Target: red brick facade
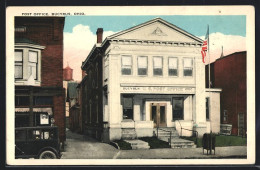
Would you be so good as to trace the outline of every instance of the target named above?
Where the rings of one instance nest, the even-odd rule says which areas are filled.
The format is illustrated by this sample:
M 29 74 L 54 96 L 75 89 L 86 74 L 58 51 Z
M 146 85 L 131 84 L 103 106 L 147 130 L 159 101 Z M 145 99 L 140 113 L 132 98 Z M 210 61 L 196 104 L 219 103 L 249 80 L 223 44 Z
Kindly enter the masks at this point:
M 42 89 L 40 89 L 36 92 L 39 97 L 39 95 L 46 96 L 52 96 L 53 100 L 53 116 L 55 120 L 55 125 L 57 125 L 59 129 L 59 133 L 60 141 L 64 142 L 66 138 L 65 135 L 65 89 L 63 89 L 63 32 L 65 17 L 15 17 L 15 28 L 25 28 L 25 31 L 15 31 L 15 38 L 19 38 L 26 39 L 33 42 L 45 47 L 42 51 L 41 56 L 41 85 Z M 21 93 L 21 91 L 17 90 L 15 95 L 26 95 Z M 37 95 L 35 94 L 31 94 L 32 96 Z M 53 88 L 57 90 L 52 91 Z M 24 85 L 24 88 L 28 87 Z M 32 105 L 29 106 L 32 107 Z
M 227 123 L 228 124 L 232 124 L 232 134 L 238 135 L 239 131 L 239 119 L 238 115 L 241 114 L 244 119 L 244 123 L 243 127 L 244 127 L 246 132 L 247 112 L 247 97 L 246 99 L 247 92 L 246 87 L 247 89 L 246 80 L 246 51 L 242 52 L 237 52 L 221 58 L 216 60 L 211 66 L 211 76 L 213 80 L 213 87 L 222 89 L 221 98 L 221 123 L 223 124 Z M 224 115 L 224 111 L 226 112 L 227 116 Z
M 63 37 L 64 17 L 15 17 L 15 27 L 22 27 L 20 26 L 26 27 L 26 32 L 18 33 L 15 34 L 15 37 L 26 38 L 41 45 L 46 47 L 42 52 L 41 80 L 41 86 L 46 86 L 63 87 Z

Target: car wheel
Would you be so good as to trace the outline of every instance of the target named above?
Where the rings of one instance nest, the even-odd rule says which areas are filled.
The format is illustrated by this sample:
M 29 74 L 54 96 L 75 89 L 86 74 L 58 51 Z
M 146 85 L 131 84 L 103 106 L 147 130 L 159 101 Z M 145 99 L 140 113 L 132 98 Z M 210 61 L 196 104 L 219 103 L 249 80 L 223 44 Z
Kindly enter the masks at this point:
M 39 155 L 39 159 L 56 159 L 57 157 L 55 153 L 51 151 L 47 150 L 48 151 L 44 151 Z

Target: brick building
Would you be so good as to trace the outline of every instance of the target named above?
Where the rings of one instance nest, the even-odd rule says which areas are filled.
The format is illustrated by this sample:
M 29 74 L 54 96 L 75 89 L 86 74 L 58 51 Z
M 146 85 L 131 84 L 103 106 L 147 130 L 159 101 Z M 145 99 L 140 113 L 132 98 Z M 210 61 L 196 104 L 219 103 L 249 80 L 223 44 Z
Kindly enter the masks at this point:
M 210 70 L 211 78 L 211 87 L 218 88 L 222 88 L 221 99 L 221 123 L 223 127 L 228 127 L 228 125 L 232 126 L 231 134 L 236 135 L 244 135 L 246 131 L 247 121 L 247 92 L 246 87 L 247 89 L 246 80 L 246 50 L 241 52 L 236 52 L 232 54 L 225 56 L 221 57 L 211 64 Z M 208 64 L 206 70 L 206 86 L 208 86 Z
M 59 137 L 62 144 L 65 140 L 65 91 L 63 87 L 63 39 L 64 17 L 15 17 L 15 127 L 34 126 L 47 126 L 51 124 L 51 120 L 56 121 L 53 123 L 59 127 Z

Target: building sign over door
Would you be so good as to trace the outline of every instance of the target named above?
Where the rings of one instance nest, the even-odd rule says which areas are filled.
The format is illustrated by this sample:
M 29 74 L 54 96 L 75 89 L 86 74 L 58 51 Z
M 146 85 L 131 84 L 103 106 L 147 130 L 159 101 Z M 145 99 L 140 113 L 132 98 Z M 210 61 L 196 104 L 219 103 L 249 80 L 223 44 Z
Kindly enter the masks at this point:
M 174 94 L 195 94 L 195 88 L 193 87 L 184 87 L 166 86 L 122 86 L 124 87 L 120 87 L 120 92 L 123 93 L 156 93 L 169 94 L 167 93 Z

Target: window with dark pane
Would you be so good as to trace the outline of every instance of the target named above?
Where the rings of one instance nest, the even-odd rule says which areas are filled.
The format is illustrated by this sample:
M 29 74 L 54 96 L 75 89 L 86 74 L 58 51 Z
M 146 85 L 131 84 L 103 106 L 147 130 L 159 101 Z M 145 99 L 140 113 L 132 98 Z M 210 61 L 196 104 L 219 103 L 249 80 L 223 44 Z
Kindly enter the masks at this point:
M 47 105 L 48 106 L 53 105 L 53 97 L 51 96 L 34 96 L 33 99 L 33 105 L 37 106 L 41 105 L 39 106 L 43 105 L 41 106 L 46 106 Z
M 168 64 L 168 75 L 171 76 L 178 76 L 178 59 L 173 57 L 169 57 Z
M 183 75 L 186 76 L 192 76 L 193 74 L 193 62 L 192 58 L 184 58 L 183 67 L 184 71 Z
M 163 61 L 162 57 L 156 57 L 158 56 L 154 57 L 153 58 L 153 75 L 163 75 L 163 68 L 162 70 L 163 66 Z
M 123 75 L 131 75 L 132 73 L 132 57 L 130 56 L 122 56 L 121 67 L 122 76 Z
M 124 96 L 122 97 L 123 111 L 123 119 L 133 119 L 133 98 L 130 96 Z
M 15 96 L 15 106 L 29 106 L 29 96 Z
M 172 119 L 175 120 L 183 120 L 184 117 L 183 112 L 183 107 L 184 99 L 182 98 L 173 98 L 172 104 L 173 110 Z
M 138 75 L 147 75 L 147 67 L 148 65 L 147 60 L 147 56 L 139 56 L 137 61 L 138 63 Z

